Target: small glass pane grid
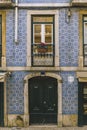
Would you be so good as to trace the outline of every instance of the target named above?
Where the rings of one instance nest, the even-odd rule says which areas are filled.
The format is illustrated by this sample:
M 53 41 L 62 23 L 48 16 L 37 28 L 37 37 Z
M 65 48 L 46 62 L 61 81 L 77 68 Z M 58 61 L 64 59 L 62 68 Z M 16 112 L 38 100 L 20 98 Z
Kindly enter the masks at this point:
M 32 66 L 53 66 L 54 64 L 54 44 L 53 40 L 54 42 L 53 37 L 53 16 L 33 16 L 32 19 L 32 24 L 33 22 L 32 29 L 33 30 L 32 37 Z

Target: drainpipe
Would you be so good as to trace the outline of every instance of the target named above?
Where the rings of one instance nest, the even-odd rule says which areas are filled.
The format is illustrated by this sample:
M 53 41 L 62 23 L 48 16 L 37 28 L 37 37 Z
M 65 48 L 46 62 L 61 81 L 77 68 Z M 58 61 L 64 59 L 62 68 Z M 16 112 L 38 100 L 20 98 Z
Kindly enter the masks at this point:
M 15 43 L 18 43 L 18 0 L 15 0 Z

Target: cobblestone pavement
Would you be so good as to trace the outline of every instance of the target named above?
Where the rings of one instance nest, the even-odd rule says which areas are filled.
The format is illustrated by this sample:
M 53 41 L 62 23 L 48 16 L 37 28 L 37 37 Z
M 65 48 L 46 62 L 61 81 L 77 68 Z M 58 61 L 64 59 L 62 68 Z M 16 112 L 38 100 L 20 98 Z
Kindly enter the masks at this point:
M 0 127 L 0 130 L 87 130 L 87 126 L 81 127 L 63 127 L 61 128 L 54 126 L 49 127 L 51 126 L 36 126 L 38 127 L 34 126 L 31 126 L 26 128 L 14 127 L 10 127 L 6 128 L 8 127 L 2 127 L 4 128 Z

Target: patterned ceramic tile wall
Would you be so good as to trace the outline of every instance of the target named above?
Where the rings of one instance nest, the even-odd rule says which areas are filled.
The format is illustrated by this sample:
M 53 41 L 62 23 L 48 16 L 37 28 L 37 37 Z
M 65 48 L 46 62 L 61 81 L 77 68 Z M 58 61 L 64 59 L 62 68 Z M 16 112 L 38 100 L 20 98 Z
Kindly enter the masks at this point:
M 78 26 L 78 12 L 77 12 L 74 10 L 71 11 L 71 14 L 70 23 L 67 23 L 67 10 L 63 9 L 61 9 L 59 14 L 59 42 L 60 60 L 60 66 L 78 66 L 78 45 L 79 41 Z M 17 45 L 14 41 L 14 34 L 15 30 L 14 21 L 14 11 L 10 10 L 7 14 L 7 20 L 6 31 L 7 29 L 6 36 L 6 52 L 7 66 L 26 66 L 26 54 L 27 48 L 26 50 L 27 38 L 27 10 L 19 10 L 19 16 L 18 35 L 18 43 Z
M 8 104 L 7 109 L 9 114 L 15 114 L 13 113 L 18 114 L 23 114 L 24 110 L 24 78 L 26 74 L 27 76 L 28 72 L 12 72 L 11 78 L 10 76 L 7 80 L 7 100 Z
M 79 38 L 79 32 L 78 27 L 79 21 L 77 20 L 79 20 L 78 16 L 79 16 L 77 11 L 75 10 L 71 10 L 71 13 L 70 22 L 67 20 L 69 20 L 67 16 L 67 14 L 68 10 L 62 9 L 61 11 L 60 9 L 59 24 L 59 43 L 60 59 L 60 66 L 78 66 L 78 54 Z
M 8 107 L 7 109 L 9 114 L 23 114 L 24 110 L 24 79 L 25 75 L 29 74 L 29 72 L 13 72 L 11 78 L 10 76 L 7 80 L 7 97 Z M 77 114 L 78 110 L 78 86 L 76 77 L 75 72 L 61 72 L 60 74 L 63 80 L 62 90 L 63 106 L 62 104 L 63 108 L 63 114 Z M 68 78 L 69 76 L 73 76 L 74 78 L 74 82 L 70 83 L 68 82 Z
M 63 96 L 62 94 L 63 102 L 63 106 L 62 104 L 63 108 L 63 114 L 77 114 L 78 110 L 78 82 L 77 81 L 75 72 L 61 72 L 60 74 L 63 80 L 62 91 Z M 74 78 L 74 80 L 71 84 L 68 79 L 68 78 L 69 76 L 73 76 Z
M 13 10 L 11 10 L 7 12 L 6 23 L 7 21 L 6 28 L 6 60 L 7 66 L 26 66 L 26 52 L 27 36 L 26 38 L 27 34 L 26 35 L 27 29 L 26 25 L 27 21 L 27 15 L 26 17 L 27 13 L 26 12 L 28 11 L 24 10 L 19 10 L 19 14 L 18 19 L 19 22 L 18 27 L 18 42 L 16 45 L 14 36 L 15 34 L 14 35 L 15 31 L 15 26 L 14 15 L 15 15 Z
M 54 2 L 59 3 L 67 3 L 71 1 L 69 0 L 19 0 L 20 3 L 48 3 L 46 2 L 51 3 L 56 3 Z
M 14 10 L 8 10 L 7 12 L 6 23 L 7 21 L 6 28 L 6 58 L 7 66 L 26 66 L 26 54 L 27 46 L 26 48 L 27 38 L 27 28 L 26 24 L 27 20 L 27 10 L 21 10 L 23 9 L 19 10 L 19 18 L 18 16 L 19 23 L 18 28 L 19 26 L 18 33 L 18 44 L 15 44 L 14 39 L 14 28 L 15 30 L 14 21 L 15 23 L 14 18 L 15 15 Z M 78 66 L 78 45 L 79 41 L 78 32 L 78 12 L 72 9 L 70 23 L 67 23 L 66 20 L 66 14 L 67 10 L 65 9 L 60 9 L 59 16 L 59 40 L 60 58 L 60 65 L 63 66 Z M 13 72 L 12 75 L 12 77 L 9 77 L 7 81 L 7 93 L 8 109 L 8 113 L 14 114 L 12 113 L 19 114 L 23 114 L 24 110 L 24 94 L 23 96 L 24 89 L 24 85 L 23 81 L 24 77 L 27 73 L 28 72 Z M 62 76 L 63 80 L 63 87 L 62 85 L 63 91 L 63 114 L 73 114 L 77 113 L 77 108 L 78 104 L 77 103 L 78 99 L 77 94 L 78 93 L 77 88 L 77 82 L 76 77 L 74 72 L 61 72 L 60 75 Z M 71 75 L 75 77 L 75 81 L 71 84 L 68 83 L 68 79 L 67 81 L 69 75 Z
M 14 11 L 13 10 L 9 10 L 7 13 L 6 22 L 6 60 L 7 66 L 14 66 Z

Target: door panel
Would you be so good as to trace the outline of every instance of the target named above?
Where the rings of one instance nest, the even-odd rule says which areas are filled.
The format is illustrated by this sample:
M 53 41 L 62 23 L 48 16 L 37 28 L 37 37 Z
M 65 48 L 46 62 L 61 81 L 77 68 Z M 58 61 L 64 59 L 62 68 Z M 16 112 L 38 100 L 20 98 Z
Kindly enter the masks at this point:
M 57 93 L 57 80 L 53 78 L 49 77 L 42 77 L 38 76 L 38 77 L 33 78 L 29 80 L 29 87 L 28 91 L 29 95 L 29 106 L 30 120 L 30 124 L 40 124 L 53 123 L 57 123 L 57 96 L 58 98 Z
M 87 83 L 84 83 L 83 92 L 83 120 L 84 124 L 86 124 L 87 126 Z
M 86 125 L 87 125 L 87 83 L 83 82 L 80 82 L 79 85 L 79 93 L 78 100 L 79 98 L 78 103 L 79 107 L 78 108 L 78 122 L 79 126 Z
M 38 113 L 42 111 L 41 108 L 41 104 L 42 100 L 41 97 L 42 99 L 41 95 L 42 91 L 41 93 L 40 83 L 39 85 L 38 82 L 36 80 L 32 79 L 32 81 L 30 82 L 32 82 L 29 88 L 29 93 L 30 91 L 29 96 L 30 94 L 29 100 L 30 98 L 30 104 L 33 104 L 31 105 L 30 106 L 30 110 L 32 110 L 32 113 Z

